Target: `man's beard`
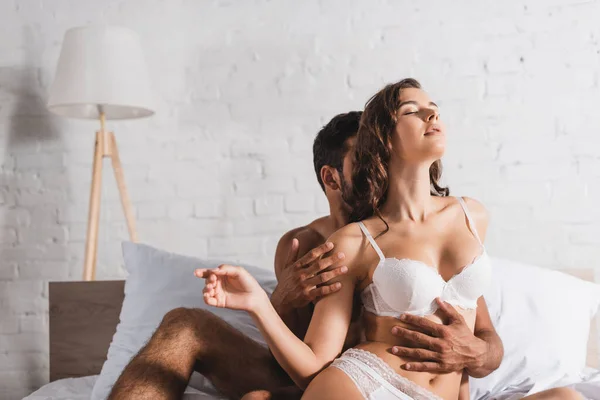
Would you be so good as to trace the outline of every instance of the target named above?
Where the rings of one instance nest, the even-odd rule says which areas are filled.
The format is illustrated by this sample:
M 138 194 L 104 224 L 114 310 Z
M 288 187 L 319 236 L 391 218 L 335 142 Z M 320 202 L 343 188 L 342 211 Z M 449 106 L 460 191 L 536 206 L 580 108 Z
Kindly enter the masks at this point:
M 350 185 L 347 183 L 343 174 L 340 170 L 339 172 L 340 178 L 341 184 L 340 182 L 341 197 L 343 201 L 342 208 L 348 215 L 352 211 L 352 207 L 350 206 L 352 197 L 352 193 Z

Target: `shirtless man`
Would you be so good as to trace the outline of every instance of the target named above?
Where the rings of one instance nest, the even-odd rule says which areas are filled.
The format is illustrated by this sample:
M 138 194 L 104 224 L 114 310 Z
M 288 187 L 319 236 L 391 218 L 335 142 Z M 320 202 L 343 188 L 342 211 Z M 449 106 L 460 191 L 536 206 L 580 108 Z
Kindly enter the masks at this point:
M 247 394 L 246 398 L 300 398 L 301 392 L 277 363 L 266 347 L 247 337 L 207 310 L 178 308 L 167 313 L 151 339 L 130 362 L 114 385 L 109 399 L 180 399 L 194 370 L 207 377 L 220 392 L 230 398 L 238 399 Z M 330 244 L 323 241 L 348 222 L 348 206 L 344 200 L 349 189 L 352 158 L 349 150 L 353 147 L 361 113 L 351 112 L 336 116 L 317 135 L 313 147 L 314 165 L 318 180 L 329 202 L 330 214 L 284 234 L 278 244 L 275 256 L 275 271 L 278 284 L 271 297 L 271 302 L 286 324 L 300 338 L 304 338 L 312 313 L 313 301 L 340 289 L 330 280 L 345 272 L 342 266 L 330 271 L 324 271 L 344 255 L 333 252 L 330 258 L 320 258 L 331 250 Z M 453 321 L 448 337 L 442 339 L 449 344 L 438 362 L 414 362 L 410 367 L 414 370 L 458 371 L 466 368 L 471 376 L 485 376 L 498 367 L 502 357 L 502 346 L 499 339 L 488 332 L 476 332 L 467 336 L 459 320 L 448 318 Z M 350 328 L 345 347 L 351 347 L 359 341 L 360 325 L 355 323 Z M 427 348 L 427 335 L 414 335 L 415 347 Z M 399 334 L 410 335 L 411 331 L 402 330 Z M 419 353 L 414 351 L 415 361 L 421 361 L 418 357 Z

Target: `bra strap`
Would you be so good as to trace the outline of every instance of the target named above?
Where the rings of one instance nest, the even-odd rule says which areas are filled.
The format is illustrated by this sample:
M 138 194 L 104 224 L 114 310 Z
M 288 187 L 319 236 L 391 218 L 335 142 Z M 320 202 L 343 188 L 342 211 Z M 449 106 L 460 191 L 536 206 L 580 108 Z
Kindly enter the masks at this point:
M 369 241 L 379 256 L 381 260 L 384 260 L 385 258 L 382 251 L 376 243 L 372 236 L 365 226 L 362 221 L 359 221 L 358 224 L 362 231 Z
M 463 209 L 467 219 L 468 223 L 469 226 L 472 232 L 477 239 L 481 246 L 484 247 L 484 246 L 478 234 L 476 227 L 468 209 L 467 205 L 462 197 L 457 197 L 458 200 Z

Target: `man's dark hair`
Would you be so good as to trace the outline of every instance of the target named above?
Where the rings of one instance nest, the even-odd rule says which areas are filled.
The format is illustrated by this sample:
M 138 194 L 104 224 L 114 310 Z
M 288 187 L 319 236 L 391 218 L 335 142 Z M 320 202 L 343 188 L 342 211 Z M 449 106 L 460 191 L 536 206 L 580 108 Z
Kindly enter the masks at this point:
M 358 111 L 354 111 L 337 115 L 326 125 L 321 129 L 314 140 L 313 149 L 313 162 L 318 181 L 324 192 L 325 187 L 321 177 L 320 172 L 323 166 L 327 165 L 334 168 L 342 175 L 343 160 L 349 149 L 346 144 L 347 139 L 354 137 L 357 133 L 362 112 Z

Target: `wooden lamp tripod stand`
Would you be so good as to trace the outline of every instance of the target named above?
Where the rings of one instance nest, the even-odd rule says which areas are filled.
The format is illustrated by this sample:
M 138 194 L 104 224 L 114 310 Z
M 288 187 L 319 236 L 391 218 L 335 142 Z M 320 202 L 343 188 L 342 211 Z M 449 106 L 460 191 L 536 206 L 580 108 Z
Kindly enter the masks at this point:
M 111 159 L 112 164 L 129 233 L 132 242 L 137 242 L 137 235 L 134 217 L 130 200 L 125 183 L 123 171 L 120 160 L 114 133 L 105 131 L 105 115 L 100 105 L 99 109 L 100 115 L 101 129 L 96 134 L 92 179 L 90 197 L 87 234 L 85 251 L 85 255 L 83 279 L 87 281 L 91 280 L 95 280 L 95 270 L 97 255 L 97 247 L 99 223 L 101 186 L 102 182 L 103 159 L 107 157 Z

